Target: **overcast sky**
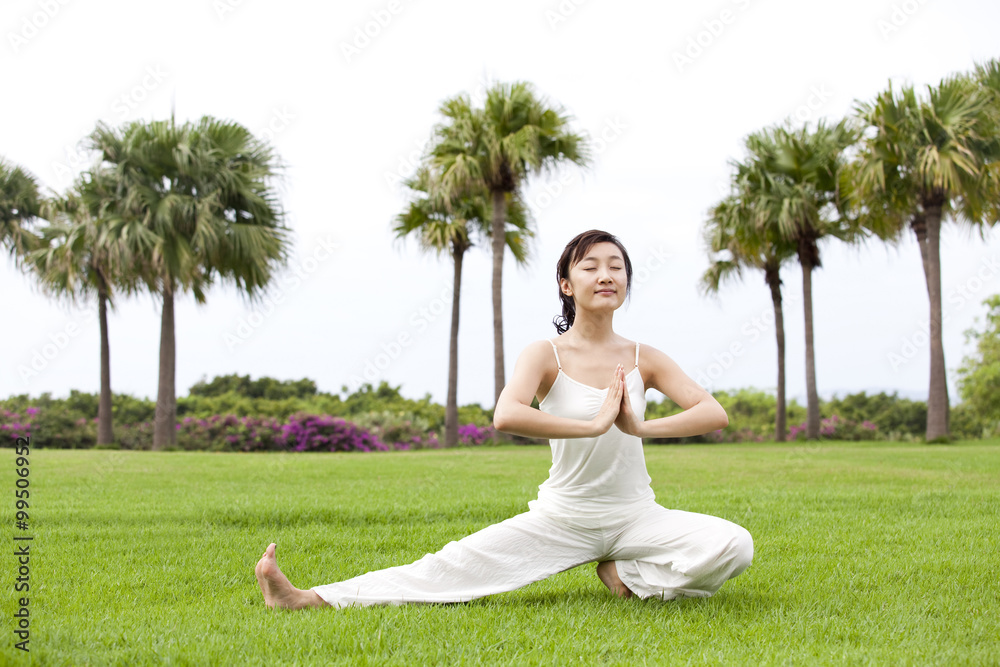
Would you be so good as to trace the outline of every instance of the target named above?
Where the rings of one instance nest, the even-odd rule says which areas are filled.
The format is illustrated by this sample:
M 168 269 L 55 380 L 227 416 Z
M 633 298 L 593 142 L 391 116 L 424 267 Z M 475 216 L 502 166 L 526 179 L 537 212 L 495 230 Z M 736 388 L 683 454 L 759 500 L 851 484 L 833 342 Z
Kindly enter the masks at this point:
M 114 125 L 137 119 L 196 120 L 205 114 L 233 120 L 270 139 L 287 166 L 280 194 L 296 252 L 263 304 L 253 306 L 228 287 L 215 287 L 202 307 L 188 295 L 177 300 L 177 388 L 180 396 L 197 380 L 232 373 L 316 381 L 323 392 L 386 379 L 411 397 L 446 398 L 451 266 L 447 258 L 422 255 L 414 243 L 395 243 L 389 227 L 407 201 L 399 181 L 412 173 L 445 99 L 465 91 L 478 100 L 489 82 L 524 80 L 573 117 L 572 128 L 593 138 L 594 164 L 532 179 L 525 190 L 538 229 L 527 267 L 506 264 L 504 292 L 508 376 L 521 349 L 532 340 L 556 335 L 550 319 L 559 311 L 553 265 L 567 240 L 594 227 L 617 233 L 630 251 L 637 277 L 632 300 L 615 318 L 618 333 L 667 352 L 696 380 L 714 389 L 775 386 L 776 356 L 770 299 L 761 274 L 751 274 L 713 299 L 700 296 L 696 285 L 708 262 L 699 234 L 708 208 L 722 196 L 746 134 L 791 117 L 794 123 L 838 120 L 885 88 L 889 80 L 925 85 L 996 56 L 1000 5 L 991 1 L 850 0 L 834 4 L 757 0 L 681 3 L 588 1 L 475 3 L 452 0 L 402 0 L 338 3 L 193 0 L 166 2 L 7 0 L 0 11 L 4 97 L 0 155 L 32 171 L 47 190 L 62 192 L 89 160 L 78 145 L 100 120 Z M 917 246 L 909 237 L 895 247 L 821 245 L 823 265 L 813 277 L 818 388 L 822 395 L 886 390 L 925 399 L 928 381 L 927 300 Z M 5 257 L 1 262 L 0 396 L 99 390 L 99 336 L 96 301 L 73 307 L 46 298 Z M 942 241 L 946 360 L 954 393 L 954 370 L 968 351 L 962 333 L 984 314 L 983 299 L 1000 290 L 1000 231 L 980 237 L 948 223 Z M 493 379 L 489 257 L 481 246 L 467 256 L 461 303 L 459 402 L 492 405 Z M 158 372 L 159 302 L 148 296 L 121 300 L 110 318 L 112 390 L 155 398 Z M 788 395 L 805 396 L 801 273 L 791 264 L 784 271 Z

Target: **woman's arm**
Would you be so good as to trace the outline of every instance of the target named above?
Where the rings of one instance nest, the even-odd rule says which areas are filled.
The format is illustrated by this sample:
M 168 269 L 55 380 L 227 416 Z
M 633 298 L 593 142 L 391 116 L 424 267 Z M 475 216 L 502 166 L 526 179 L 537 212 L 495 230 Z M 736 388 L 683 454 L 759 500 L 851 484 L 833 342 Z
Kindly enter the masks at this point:
M 530 406 L 549 367 L 553 364 L 551 345 L 548 341 L 539 341 L 526 347 L 516 362 L 513 376 L 501 393 L 494 411 L 493 426 L 499 431 L 516 435 L 539 438 L 574 438 L 595 437 L 608 431 L 618 415 L 624 388 L 624 370 L 619 366 L 611 380 L 607 397 L 598 415 L 593 420 L 585 421 L 551 415 Z
M 671 416 L 645 421 L 633 412 L 627 392 L 623 397 L 621 409 L 615 423 L 624 432 L 644 438 L 684 437 L 704 434 L 728 426 L 728 416 L 718 401 L 683 372 L 676 363 L 665 354 L 651 347 L 642 346 L 640 367 L 647 370 L 646 386 L 657 389 L 680 406 L 684 411 Z

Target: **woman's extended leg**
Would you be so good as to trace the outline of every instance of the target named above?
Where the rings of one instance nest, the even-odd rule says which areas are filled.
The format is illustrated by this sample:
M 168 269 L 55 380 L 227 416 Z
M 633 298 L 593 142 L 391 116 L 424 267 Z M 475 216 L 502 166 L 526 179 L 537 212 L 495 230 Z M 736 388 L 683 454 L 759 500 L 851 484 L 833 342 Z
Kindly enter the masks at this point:
M 708 597 L 716 592 L 727 580 L 741 574 L 753 559 L 753 541 L 748 531 L 734 523 L 717 517 L 678 510 L 670 510 L 653 503 L 612 537 L 614 548 L 601 560 L 614 560 L 618 578 L 628 590 L 642 598 Z
M 603 547 L 599 531 L 570 528 L 536 512 L 526 512 L 448 544 L 436 553 L 427 555 L 413 563 L 372 572 L 341 582 L 316 587 L 312 589 L 329 604 L 336 607 L 384 604 L 461 602 L 516 589 L 578 565 L 595 560 Z
M 258 576 L 266 603 L 271 590 L 271 606 L 298 608 L 315 605 L 316 598 L 334 607 L 413 603 L 444 603 L 461 602 L 516 589 L 578 565 L 594 561 L 601 553 L 603 542 L 599 531 L 571 528 L 535 512 L 526 512 L 449 544 L 436 553 L 426 555 L 414 563 L 366 573 L 348 580 L 315 587 L 307 591 L 294 588 L 281 573 L 273 559 L 266 561 L 267 552 L 258 567 L 258 572 L 264 563 L 265 577 Z

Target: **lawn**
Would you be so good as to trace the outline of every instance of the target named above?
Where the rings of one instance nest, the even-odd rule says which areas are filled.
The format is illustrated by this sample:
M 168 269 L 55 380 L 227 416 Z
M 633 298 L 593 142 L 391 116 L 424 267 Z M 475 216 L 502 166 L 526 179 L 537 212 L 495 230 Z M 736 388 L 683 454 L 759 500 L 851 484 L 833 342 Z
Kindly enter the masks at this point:
M 755 563 L 712 598 L 664 602 L 614 599 L 599 583 L 590 564 L 516 591 L 471 603 L 292 612 L 265 609 L 252 569 L 268 542 L 277 541 L 279 564 L 300 588 L 335 581 L 373 569 L 410 562 L 451 540 L 524 510 L 550 466 L 547 447 L 510 447 L 372 454 L 235 454 L 33 450 L 30 460 L 31 506 L 30 533 L 30 654 L 14 649 L 16 556 L 0 558 L 5 625 L 0 663 L 49 665 L 465 664 L 996 665 L 1000 659 L 1000 440 L 940 445 L 861 443 L 647 446 L 647 462 L 659 503 L 667 506 L 719 515 L 745 526 L 755 536 Z M 5 525 L 14 527 L 14 453 L 10 448 L 2 474 Z

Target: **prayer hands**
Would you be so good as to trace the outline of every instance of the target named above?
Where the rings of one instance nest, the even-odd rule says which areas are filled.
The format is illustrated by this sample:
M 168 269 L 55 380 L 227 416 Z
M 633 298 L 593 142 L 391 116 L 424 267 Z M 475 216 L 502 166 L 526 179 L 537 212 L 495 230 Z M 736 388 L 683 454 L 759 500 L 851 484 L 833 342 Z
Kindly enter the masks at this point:
M 619 364 L 614 371 L 612 380 L 608 388 L 607 395 L 597 416 L 593 421 L 597 436 L 604 433 L 614 424 L 624 433 L 632 435 L 637 435 L 643 421 L 633 411 L 625 384 L 625 375 L 623 367 Z
M 600 435 L 608 431 L 615 422 L 618 417 L 624 391 L 624 378 L 622 366 L 619 364 L 614 371 L 612 380 L 608 388 L 606 397 L 597 416 L 593 421 L 596 431 L 595 435 Z
M 621 403 L 615 423 L 619 430 L 626 434 L 635 436 L 642 437 L 640 430 L 645 420 L 635 413 L 631 405 L 630 397 L 624 382 L 624 373 L 622 376 L 622 394 Z

